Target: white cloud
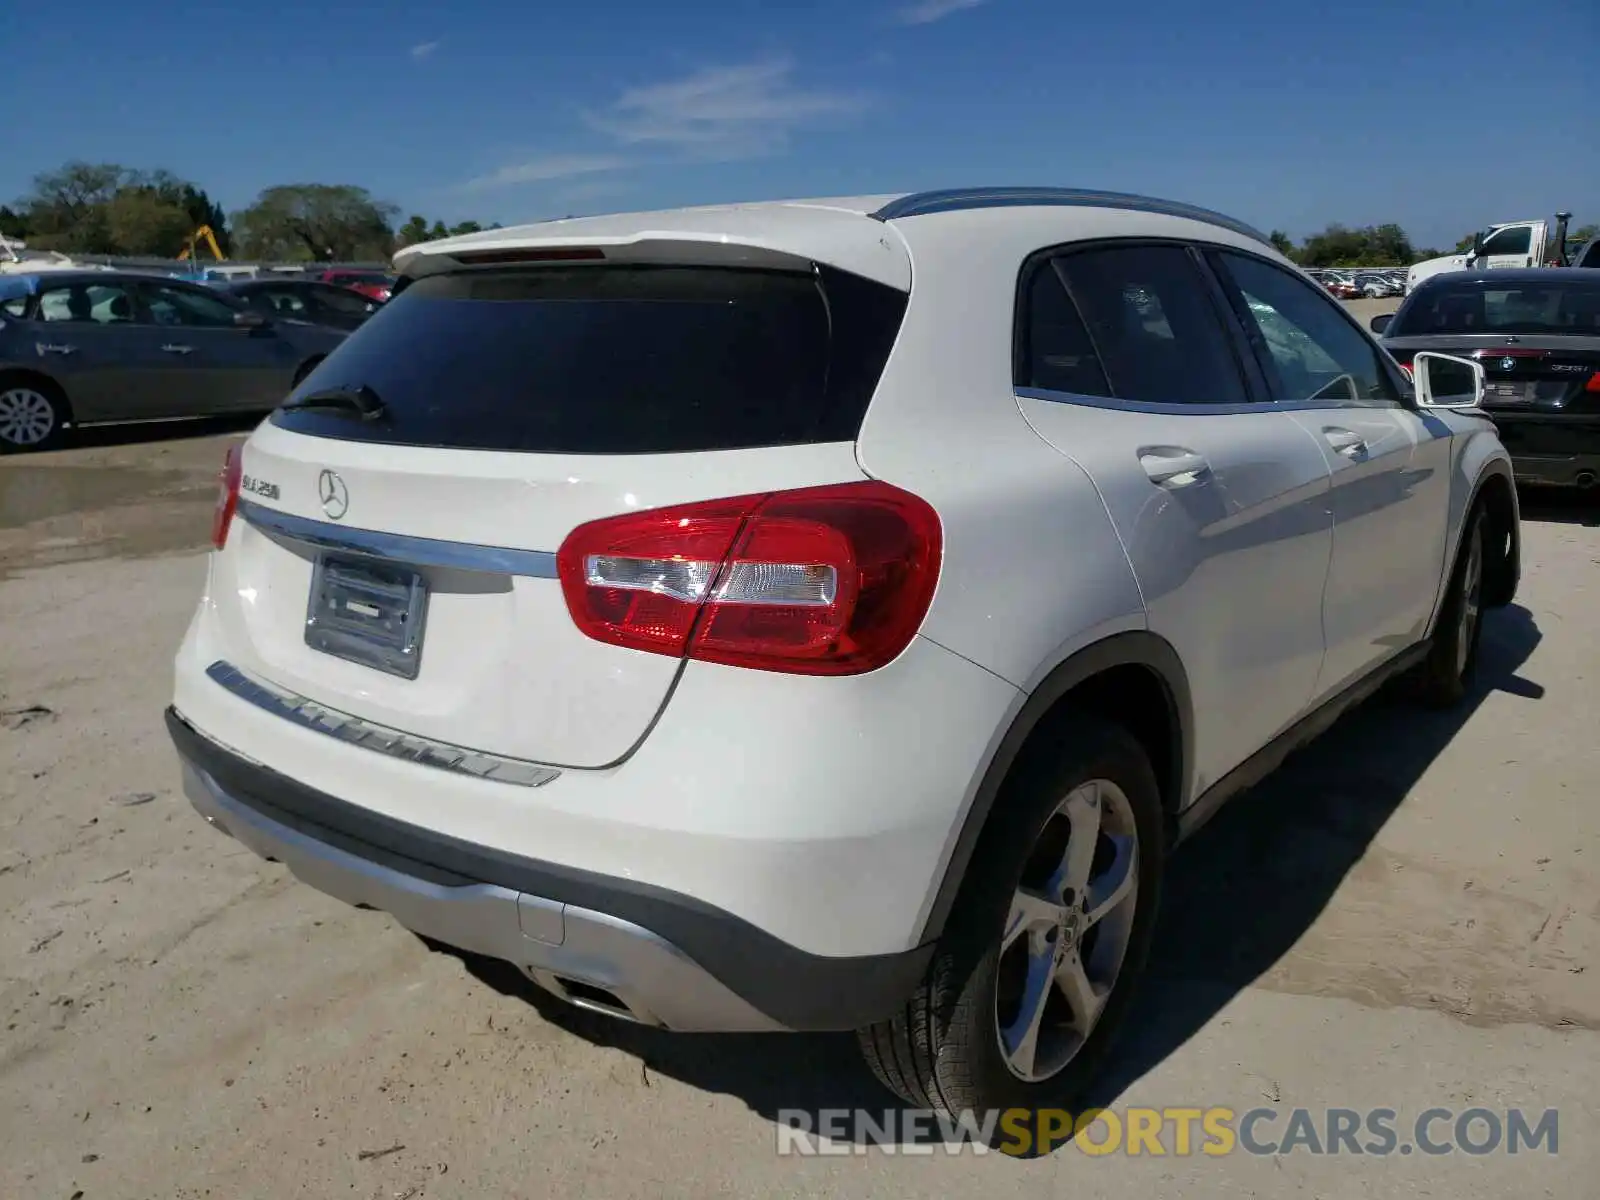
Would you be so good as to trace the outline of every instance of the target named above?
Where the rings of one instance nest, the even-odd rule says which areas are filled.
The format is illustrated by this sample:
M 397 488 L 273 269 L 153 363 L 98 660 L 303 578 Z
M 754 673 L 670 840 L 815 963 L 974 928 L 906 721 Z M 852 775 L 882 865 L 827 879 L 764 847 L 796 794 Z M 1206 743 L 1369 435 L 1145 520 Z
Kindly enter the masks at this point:
M 931 24 L 955 13 L 975 8 L 983 4 L 987 0 L 918 0 L 913 3 L 899 9 L 894 15 L 898 23 L 906 25 L 920 25 Z
M 628 165 L 628 161 L 618 155 L 600 154 L 569 154 L 547 156 L 504 166 L 489 174 L 472 179 L 461 185 L 459 190 L 470 192 L 483 192 L 521 185 L 559 180 L 621 169 Z
M 409 51 L 410 55 L 414 60 L 421 61 L 431 56 L 439 47 L 441 43 L 437 41 L 429 41 L 412 46 Z
M 802 126 L 860 110 L 865 102 L 861 96 L 823 89 L 807 89 L 792 82 L 793 64 L 779 58 L 732 66 L 704 68 L 678 80 L 626 89 L 605 112 L 584 114 L 588 125 L 626 145 L 653 144 L 667 146 L 698 157 L 729 158 L 753 156 L 784 147 L 791 133 Z

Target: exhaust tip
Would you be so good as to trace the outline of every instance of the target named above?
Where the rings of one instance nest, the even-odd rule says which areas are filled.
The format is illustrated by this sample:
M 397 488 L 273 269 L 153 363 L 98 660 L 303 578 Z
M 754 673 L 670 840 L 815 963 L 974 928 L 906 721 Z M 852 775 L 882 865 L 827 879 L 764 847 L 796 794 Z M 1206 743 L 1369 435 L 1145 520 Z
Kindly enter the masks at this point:
M 1597 480 L 1596 472 L 1586 470 L 1578 473 L 1574 479 L 1574 483 L 1578 488 L 1588 490 L 1595 487 Z

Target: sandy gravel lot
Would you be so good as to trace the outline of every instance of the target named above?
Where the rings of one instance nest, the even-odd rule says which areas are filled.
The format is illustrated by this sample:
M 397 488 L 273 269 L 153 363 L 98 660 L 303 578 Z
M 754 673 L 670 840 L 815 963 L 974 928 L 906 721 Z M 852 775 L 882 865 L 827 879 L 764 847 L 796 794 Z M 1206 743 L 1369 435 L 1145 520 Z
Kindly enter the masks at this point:
M 0 1198 L 100 1198 L 694 1196 L 1038 1196 L 1591 1197 L 1600 1167 L 1600 823 L 1594 705 L 1600 680 L 1600 508 L 1541 500 L 1529 511 L 1521 604 L 1487 624 L 1483 688 L 1459 714 L 1427 716 L 1381 701 L 1355 714 L 1261 789 L 1228 808 L 1177 861 L 1151 980 L 1102 1101 L 1113 1104 L 1390 1107 L 1412 1116 L 1432 1106 L 1560 1109 L 1557 1156 L 1090 1158 L 1073 1149 L 1031 1162 L 963 1155 L 779 1158 L 773 1121 L 781 1109 L 888 1105 L 841 1038 L 672 1038 L 559 1010 L 498 970 L 430 950 L 379 913 L 353 911 L 318 895 L 204 826 L 186 805 L 160 717 L 170 691 L 170 659 L 200 588 L 215 468 L 228 432 L 97 446 L 0 462 Z

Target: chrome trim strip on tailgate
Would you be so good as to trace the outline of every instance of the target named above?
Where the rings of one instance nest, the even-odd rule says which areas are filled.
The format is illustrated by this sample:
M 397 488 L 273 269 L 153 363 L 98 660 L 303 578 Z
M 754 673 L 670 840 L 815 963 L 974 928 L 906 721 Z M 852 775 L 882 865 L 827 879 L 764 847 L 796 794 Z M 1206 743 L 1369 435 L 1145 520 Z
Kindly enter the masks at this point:
M 255 678 L 232 664 L 220 660 L 207 667 L 207 676 L 233 695 L 291 723 L 353 745 L 395 758 L 491 781 L 537 788 L 559 777 L 561 771 L 535 763 L 474 750 L 398 731 L 335 710 Z
M 311 546 L 419 566 L 424 566 L 551 579 L 558 578 L 555 553 L 456 542 L 352 528 L 289 514 L 240 498 L 236 514 L 257 529 Z

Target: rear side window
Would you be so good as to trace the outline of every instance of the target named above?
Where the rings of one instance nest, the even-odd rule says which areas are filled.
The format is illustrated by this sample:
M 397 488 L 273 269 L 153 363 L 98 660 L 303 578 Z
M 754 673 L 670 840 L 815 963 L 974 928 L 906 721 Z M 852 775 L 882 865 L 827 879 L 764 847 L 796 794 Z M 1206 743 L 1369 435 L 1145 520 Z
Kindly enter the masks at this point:
M 588 454 L 683 452 L 854 440 L 898 330 L 908 297 L 891 288 L 824 267 L 813 273 L 693 267 L 605 266 L 464 271 L 413 280 L 319 366 L 271 420 L 296 432 L 341 439 L 450 448 Z M 386 406 L 382 418 L 365 423 L 322 412 L 292 412 L 294 397 L 329 388 L 370 387 Z
M 1112 393 L 1097 351 L 1053 263 L 1045 260 L 1036 264 L 1025 292 L 1026 309 L 1021 332 L 1016 378 L 1016 386 L 1098 397 L 1110 397 Z
M 1594 281 L 1572 279 L 1569 275 L 1555 282 L 1495 286 L 1493 280 L 1474 279 L 1428 281 L 1414 293 L 1385 331 L 1385 337 L 1467 334 L 1548 335 L 1600 336 L 1600 273 Z
M 312 294 L 319 307 L 345 315 L 364 315 L 373 310 L 374 302 L 360 293 L 336 287 L 330 286 L 316 289 Z
M 1240 370 L 1205 280 L 1185 249 L 1173 246 L 1123 246 L 1063 255 L 1056 264 L 1082 317 L 1115 397 L 1138 402 L 1170 404 L 1242 404 L 1249 401 Z

